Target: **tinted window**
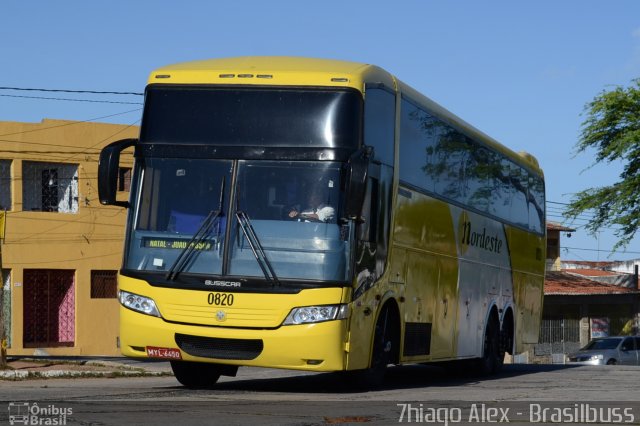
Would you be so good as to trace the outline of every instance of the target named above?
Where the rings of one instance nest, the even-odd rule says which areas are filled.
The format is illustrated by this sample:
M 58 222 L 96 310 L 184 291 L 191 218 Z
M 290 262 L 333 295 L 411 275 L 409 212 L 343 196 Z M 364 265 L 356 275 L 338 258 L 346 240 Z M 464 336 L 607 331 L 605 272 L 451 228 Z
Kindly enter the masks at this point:
M 621 346 L 621 350 L 625 351 L 629 351 L 634 350 L 634 343 L 633 338 L 626 338 L 623 342 Z
M 488 179 L 486 191 L 491 202 L 487 211 L 495 216 L 503 218 L 509 218 L 511 214 L 511 202 L 513 198 L 514 189 L 511 180 L 511 171 L 512 163 L 501 155 L 497 153 L 491 153 L 491 163 L 481 166 L 487 169 Z
M 438 173 L 430 168 L 432 157 L 434 153 L 435 137 L 437 133 L 436 121 L 433 117 L 406 100 L 402 100 L 400 139 L 400 179 L 416 187 L 432 191 L 434 187 L 434 177 Z
M 542 233 L 545 225 L 544 208 L 544 182 L 541 178 L 528 172 L 501 153 L 497 152 L 470 138 L 445 122 L 431 115 L 408 100 L 403 98 L 402 103 L 400 137 L 400 179 L 411 186 L 434 193 L 443 198 L 493 216 L 538 233 Z
M 313 90 L 251 89 L 173 86 L 149 86 L 147 90 L 141 132 L 141 142 L 150 142 L 164 144 L 190 144 L 280 146 L 331 147 L 357 147 L 360 141 L 362 109 L 362 98 L 358 92 L 351 90 Z
M 513 197 L 511 200 L 511 221 L 516 224 L 524 227 L 528 227 L 528 208 L 527 204 L 528 186 L 528 172 L 521 167 L 520 166 L 512 165 L 510 179 L 514 188 Z
M 530 230 L 540 233 L 545 229 L 545 211 L 544 182 L 536 176 L 531 175 L 529 179 L 529 196 L 528 200 L 529 222 L 529 226 Z
M 620 343 L 620 339 L 616 338 L 611 339 L 601 339 L 593 340 L 586 345 L 584 349 L 588 350 L 609 349 L 615 349 Z
M 442 125 L 439 129 L 437 136 L 437 141 L 433 149 L 434 154 L 428 168 L 430 176 L 434 179 L 436 193 L 454 201 L 466 204 L 470 198 L 470 192 L 466 182 L 468 176 L 473 174 L 472 165 L 473 159 L 472 152 L 474 148 L 469 142 L 465 136 L 450 127 Z
M 500 158 L 484 147 L 475 145 L 471 140 L 467 139 L 467 144 L 470 148 L 468 157 L 465 164 L 466 172 L 463 179 L 466 183 L 468 190 L 468 196 L 467 203 L 477 210 L 484 212 L 489 212 L 490 207 L 501 204 L 498 191 L 497 191 L 495 175 L 499 174 L 500 166 Z
M 364 127 L 365 139 L 365 144 L 374 147 L 375 159 L 385 164 L 393 166 L 394 162 L 394 140 L 395 118 L 395 96 L 387 90 L 374 88 L 367 88 L 365 95 L 365 123 Z

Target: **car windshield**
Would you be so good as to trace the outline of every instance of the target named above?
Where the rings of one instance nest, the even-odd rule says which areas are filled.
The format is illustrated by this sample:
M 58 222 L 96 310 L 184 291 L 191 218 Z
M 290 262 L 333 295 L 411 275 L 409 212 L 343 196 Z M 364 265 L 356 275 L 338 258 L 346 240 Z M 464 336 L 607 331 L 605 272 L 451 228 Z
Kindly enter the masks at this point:
M 604 338 L 602 339 L 597 339 L 593 340 L 586 345 L 583 349 L 586 350 L 596 350 L 615 349 L 619 344 L 621 340 L 616 338 Z
M 270 280 L 346 281 L 348 276 L 350 228 L 340 223 L 341 199 L 341 164 L 332 162 L 280 161 L 236 161 L 204 159 L 169 159 L 145 158 L 140 161 L 137 184 L 140 189 L 132 208 L 133 214 L 125 257 L 125 269 L 166 274 L 167 279 L 179 283 L 181 275 L 202 276 L 205 280 L 223 277 L 251 277 Z

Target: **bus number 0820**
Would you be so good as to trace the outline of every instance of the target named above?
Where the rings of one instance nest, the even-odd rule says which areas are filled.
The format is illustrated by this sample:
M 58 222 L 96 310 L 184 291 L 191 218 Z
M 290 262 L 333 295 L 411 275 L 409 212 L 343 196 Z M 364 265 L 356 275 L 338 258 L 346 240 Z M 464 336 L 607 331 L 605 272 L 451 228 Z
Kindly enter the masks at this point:
M 233 305 L 234 301 L 234 294 L 218 293 L 208 293 L 208 305 L 225 306 L 229 306 Z

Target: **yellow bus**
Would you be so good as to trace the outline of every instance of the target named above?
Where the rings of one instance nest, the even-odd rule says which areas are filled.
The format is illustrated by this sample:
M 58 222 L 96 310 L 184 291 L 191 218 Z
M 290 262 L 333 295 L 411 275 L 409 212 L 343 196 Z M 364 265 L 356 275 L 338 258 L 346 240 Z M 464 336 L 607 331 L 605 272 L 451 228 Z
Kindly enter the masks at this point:
M 240 365 L 316 371 L 351 371 L 368 385 L 382 382 L 387 365 L 470 360 L 485 374 L 500 370 L 506 352 L 514 354 L 537 341 L 543 293 L 546 241 L 544 176 L 533 156 L 511 151 L 378 67 L 354 62 L 290 57 L 242 57 L 182 63 L 153 70 L 148 81 L 139 139 L 114 142 L 102 150 L 99 167 L 100 203 L 129 208 L 123 263 L 119 278 L 121 350 L 128 357 L 169 359 L 178 382 L 189 387 L 211 386 L 223 375 L 234 375 Z M 128 202 L 117 198 L 119 164 L 122 149 L 134 146 L 135 163 Z

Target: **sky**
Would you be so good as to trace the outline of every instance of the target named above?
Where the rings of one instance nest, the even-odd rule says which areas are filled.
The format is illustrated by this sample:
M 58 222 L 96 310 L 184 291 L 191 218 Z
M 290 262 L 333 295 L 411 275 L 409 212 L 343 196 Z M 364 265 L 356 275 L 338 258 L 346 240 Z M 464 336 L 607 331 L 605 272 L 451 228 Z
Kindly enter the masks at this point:
M 610 252 L 616 241 L 613 229 L 604 229 L 594 237 L 583 228 L 589 213 L 570 223 L 562 217 L 563 203 L 568 203 L 575 192 L 616 182 L 622 164 L 593 164 L 595 152 L 575 153 L 587 103 L 603 91 L 630 84 L 633 79 L 640 78 L 640 2 L 636 0 L 599 1 L 589 0 L 488 1 L 466 0 L 399 0 L 392 2 L 375 0 L 269 1 L 219 1 L 113 0 L 101 2 L 73 0 L 3 0 L 0 4 L 0 87 L 142 93 L 151 70 L 169 64 L 193 60 L 250 55 L 281 55 L 341 59 L 378 65 L 468 122 L 514 150 L 527 151 L 537 158 L 546 174 L 548 219 L 576 228 L 569 239 L 562 235 L 562 258 L 574 260 L 623 260 L 640 258 L 640 237 L 626 247 L 626 251 Z M 43 118 L 139 124 L 142 96 L 0 90 L 0 121 L 40 122 Z

